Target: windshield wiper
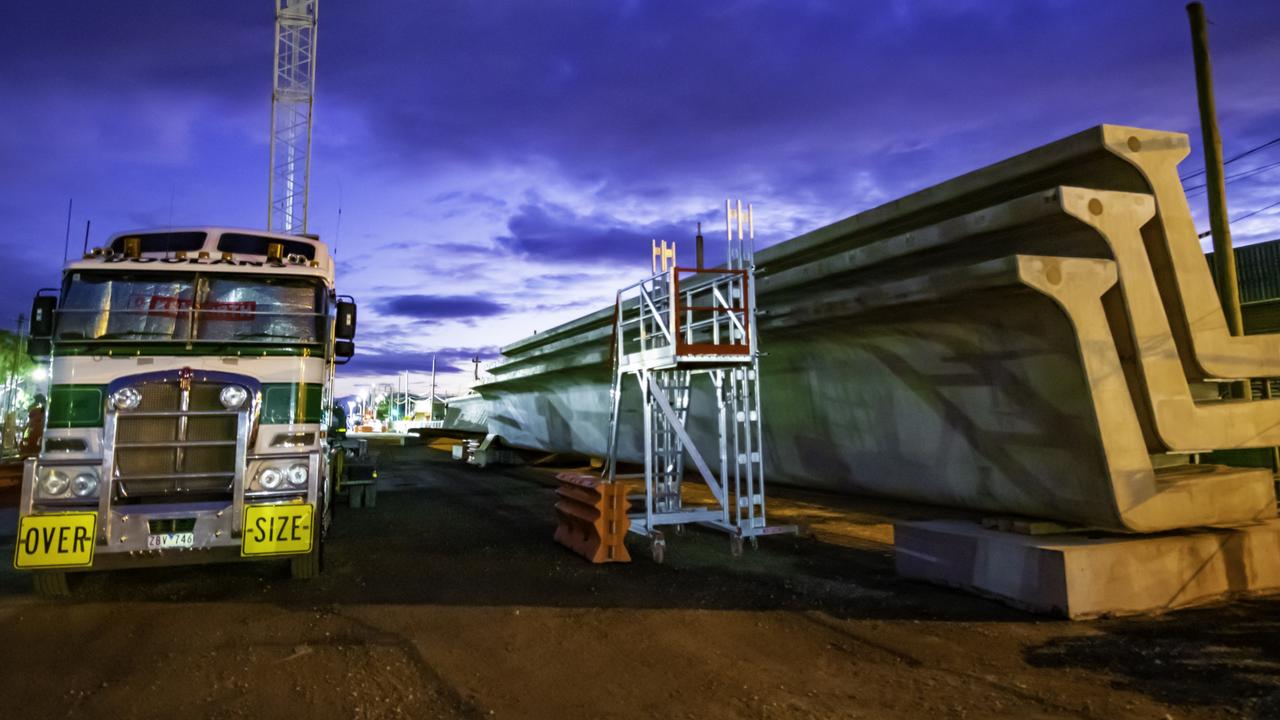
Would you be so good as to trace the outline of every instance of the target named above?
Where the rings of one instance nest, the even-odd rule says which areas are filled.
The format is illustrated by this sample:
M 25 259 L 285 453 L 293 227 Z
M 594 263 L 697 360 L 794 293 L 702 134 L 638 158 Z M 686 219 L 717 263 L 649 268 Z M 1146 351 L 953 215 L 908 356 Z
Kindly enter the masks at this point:
M 253 333 L 237 333 L 234 337 L 235 339 L 266 338 L 294 340 L 304 340 L 304 338 L 299 336 L 288 334 L 281 334 L 265 332 L 257 332 Z
M 123 331 L 121 332 L 104 334 L 93 338 L 85 338 L 91 340 L 107 340 L 124 339 L 128 337 L 163 337 L 175 339 L 172 333 L 149 331 Z

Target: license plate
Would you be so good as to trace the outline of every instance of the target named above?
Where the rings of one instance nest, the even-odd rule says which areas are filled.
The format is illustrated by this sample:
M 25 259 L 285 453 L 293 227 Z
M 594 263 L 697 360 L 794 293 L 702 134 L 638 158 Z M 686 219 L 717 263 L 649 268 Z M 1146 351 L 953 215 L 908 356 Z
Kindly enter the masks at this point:
M 311 551 L 313 534 L 313 506 L 309 504 L 280 504 L 276 505 L 249 505 L 245 507 L 242 547 L 242 557 L 296 554 L 304 554 Z
M 172 533 L 152 534 L 148 536 L 147 543 L 148 549 L 192 548 L 194 547 L 194 532 L 180 532 Z
M 33 569 L 92 566 L 95 544 L 97 514 L 90 512 L 74 512 L 24 516 L 20 519 L 15 544 L 14 566 L 19 569 Z

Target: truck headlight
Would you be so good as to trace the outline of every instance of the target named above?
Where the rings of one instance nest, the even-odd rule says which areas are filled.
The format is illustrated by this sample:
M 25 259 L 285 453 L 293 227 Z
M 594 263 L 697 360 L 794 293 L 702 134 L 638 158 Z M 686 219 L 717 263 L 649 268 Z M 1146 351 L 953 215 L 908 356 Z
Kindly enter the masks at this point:
M 97 495 L 99 483 L 99 479 L 96 473 L 90 471 L 86 471 L 76 475 L 71 482 L 71 490 L 74 495 L 81 498 L 88 498 Z
M 268 467 L 261 470 L 258 475 L 258 481 L 260 486 L 266 490 L 274 490 L 280 487 L 284 479 L 284 472 L 278 468 L 274 467 Z
M 288 470 L 288 479 L 290 483 L 295 486 L 304 486 L 308 482 L 309 476 L 309 471 L 307 466 L 303 464 L 292 464 Z
M 219 398 L 222 405 L 228 410 L 234 410 L 239 408 L 244 404 L 248 397 L 248 393 L 246 389 L 239 385 L 227 385 L 220 390 Z
M 112 393 L 111 398 L 113 404 L 117 409 L 130 410 L 137 408 L 141 401 L 142 397 L 140 391 L 132 387 L 124 387 Z
M 64 495 L 70 483 L 70 480 L 66 473 L 56 469 L 46 469 L 42 474 L 40 485 L 43 494 L 48 497 L 58 497 Z

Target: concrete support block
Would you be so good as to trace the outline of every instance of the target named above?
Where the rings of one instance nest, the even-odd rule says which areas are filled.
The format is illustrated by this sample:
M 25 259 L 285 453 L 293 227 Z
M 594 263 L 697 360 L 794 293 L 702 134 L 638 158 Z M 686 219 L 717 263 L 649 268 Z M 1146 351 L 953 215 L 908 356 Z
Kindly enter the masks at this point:
M 1242 527 L 1196 529 L 1140 537 L 1102 533 L 1035 536 L 986 529 L 974 523 L 959 521 L 904 522 L 895 524 L 895 566 L 901 576 L 969 590 L 1030 611 L 1062 615 L 1072 619 L 1154 613 L 1242 596 L 1280 592 L 1280 519 Z

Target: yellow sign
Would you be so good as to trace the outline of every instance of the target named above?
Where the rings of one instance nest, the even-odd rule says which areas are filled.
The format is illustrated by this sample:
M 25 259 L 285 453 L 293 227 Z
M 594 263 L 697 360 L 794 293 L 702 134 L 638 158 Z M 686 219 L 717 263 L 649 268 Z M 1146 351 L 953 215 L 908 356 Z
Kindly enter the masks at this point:
M 92 512 L 71 512 L 21 516 L 15 544 L 14 567 L 20 569 L 35 569 L 92 566 L 94 554 L 97 514 Z
M 307 553 L 311 551 L 313 535 L 313 506 L 309 504 L 277 504 L 273 505 L 246 505 L 244 513 L 244 525 L 241 552 L 242 556 L 263 556 Z

